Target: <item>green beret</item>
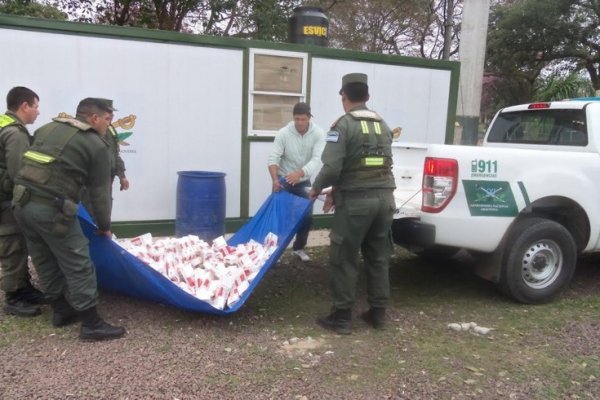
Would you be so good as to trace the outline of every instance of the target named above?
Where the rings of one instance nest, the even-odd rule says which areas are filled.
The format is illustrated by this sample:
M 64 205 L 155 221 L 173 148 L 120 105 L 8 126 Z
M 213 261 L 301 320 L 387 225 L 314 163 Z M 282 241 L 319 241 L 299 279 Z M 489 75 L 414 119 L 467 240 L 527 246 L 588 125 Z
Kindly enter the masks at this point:
M 350 83 L 361 83 L 368 84 L 368 78 L 366 74 L 362 73 L 351 73 L 343 76 L 342 81 L 342 87 L 343 87 Z

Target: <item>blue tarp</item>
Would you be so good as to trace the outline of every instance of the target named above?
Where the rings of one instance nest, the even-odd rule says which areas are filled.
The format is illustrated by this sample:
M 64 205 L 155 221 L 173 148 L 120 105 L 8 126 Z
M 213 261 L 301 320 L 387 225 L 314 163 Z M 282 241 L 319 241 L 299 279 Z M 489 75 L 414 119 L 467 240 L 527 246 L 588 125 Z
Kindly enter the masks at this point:
M 217 309 L 182 290 L 165 277 L 129 253 L 110 239 L 95 234 L 96 227 L 86 210 L 81 206 L 79 212 L 79 219 L 83 230 L 90 242 L 90 255 L 96 267 L 99 288 L 117 292 L 130 296 L 164 304 L 191 311 L 222 315 L 228 315 L 238 310 L 245 302 L 266 273 L 277 261 L 295 235 L 303 218 L 313 204 L 308 200 L 283 191 L 273 194 L 265 201 L 256 215 L 228 240 L 228 244 L 233 246 L 247 242 L 251 239 L 261 243 L 270 231 L 278 236 L 278 247 L 267 261 L 238 302 L 231 307 L 224 310 Z

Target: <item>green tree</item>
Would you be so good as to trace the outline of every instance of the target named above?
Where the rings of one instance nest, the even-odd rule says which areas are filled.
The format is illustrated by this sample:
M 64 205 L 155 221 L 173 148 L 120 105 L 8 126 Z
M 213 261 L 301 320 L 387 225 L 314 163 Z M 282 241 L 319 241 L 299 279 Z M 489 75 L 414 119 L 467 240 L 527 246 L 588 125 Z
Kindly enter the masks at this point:
M 586 71 L 595 90 L 600 92 L 600 2 L 596 0 L 513 0 L 496 4 L 493 8 L 490 17 L 490 26 L 488 32 L 487 55 L 487 70 L 499 76 L 507 86 L 520 91 L 511 95 L 516 102 L 525 102 L 531 100 L 540 84 L 536 82 L 544 71 L 565 74 L 582 70 Z
M 72 19 L 80 22 L 99 23 L 124 26 L 132 26 L 224 36 L 232 36 L 255 39 L 282 41 L 287 37 L 287 23 L 294 7 L 300 5 L 301 0 L 132 0 L 50 0 L 53 4 L 69 13 Z
M 582 77 L 580 73 L 574 72 L 566 76 L 552 75 L 548 77 L 538 79 L 535 86 L 533 100 L 536 101 L 549 101 L 560 100 L 568 98 L 593 96 L 594 92 L 593 88 L 589 79 Z
M 361 0 L 351 1 L 336 0 L 319 2 L 330 16 L 330 42 L 333 47 L 437 59 L 450 58 L 458 53 L 458 37 L 462 7 L 462 0 Z
M 294 8 L 300 5 L 301 1 L 297 0 L 241 0 L 243 1 L 230 2 L 235 4 L 229 13 L 226 12 L 221 15 L 221 20 L 226 21 L 226 23 L 219 33 L 226 36 L 232 36 L 244 38 L 274 41 L 282 42 L 287 40 L 289 19 L 292 15 Z
M 0 13 L 22 16 L 26 16 L 49 19 L 64 20 L 68 18 L 67 14 L 50 5 L 40 4 L 34 1 L 28 0 L 0 0 Z
M 72 19 L 80 22 L 97 23 L 126 26 L 135 26 L 155 29 L 181 31 L 185 29 L 185 21 L 189 13 L 200 8 L 206 3 L 212 3 L 200 0 L 51 0 L 55 6 L 66 11 Z

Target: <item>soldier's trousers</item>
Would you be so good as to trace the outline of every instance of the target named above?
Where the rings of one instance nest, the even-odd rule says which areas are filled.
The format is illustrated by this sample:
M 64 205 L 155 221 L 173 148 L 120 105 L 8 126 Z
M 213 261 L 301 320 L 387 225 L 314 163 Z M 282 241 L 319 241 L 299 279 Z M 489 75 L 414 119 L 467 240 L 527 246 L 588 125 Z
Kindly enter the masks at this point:
M 29 279 L 28 260 L 27 250 L 24 237 L 21 233 L 13 214 L 9 201 L 2 203 L 2 208 L 0 212 L 0 288 L 6 293 L 14 292 L 24 287 Z
M 53 204 L 31 200 L 22 206 L 16 206 L 14 212 L 27 242 L 28 249 L 40 281 L 48 300 L 52 302 L 64 295 L 66 299 L 76 310 L 82 311 L 98 304 L 98 296 L 95 268 L 89 256 L 89 243 L 82 231 L 77 217 L 72 218 L 68 224 L 66 231 L 56 232 L 55 221 L 60 217 L 58 209 Z
M 391 235 L 391 227 L 395 205 L 392 189 L 375 189 L 367 191 L 334 193 L 334 198 L 336 206 L 333 223 L 330 235 L 331 242 L 330 251 L 330 281 L 335 309 L 349 309 L 354 305 L 357 282 L 359 274 L 359 251 L 362 253 L 366 271 L 367 301 L 371 307 L 386 307 L 390 296 L 389 281 L 389 261 L 393 247 Z

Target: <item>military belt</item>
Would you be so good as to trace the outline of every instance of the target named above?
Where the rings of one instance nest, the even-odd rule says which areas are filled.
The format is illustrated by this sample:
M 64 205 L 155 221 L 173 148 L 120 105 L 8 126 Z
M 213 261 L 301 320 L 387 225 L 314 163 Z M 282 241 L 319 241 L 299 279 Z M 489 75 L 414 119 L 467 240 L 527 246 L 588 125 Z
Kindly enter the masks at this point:
M 36 203 L 50 205 L 54 206 L 56 203 L 57 198 L 53 196 L 49 195 L 40 194 L 32 191 L 29 191 L 28 201 L 34 202 Z
M 388 194 L 394 190 L 390 188 L 371 188 L 373 189 L 351 190 L 342 190 L 342 196 L 346 199 L 352 199 L 373 198 L 379 197 L 383 194 Z
M 350 171 L 342 174 L 344 179 L 348 179 L 353 181 L 356 180 L 369 180 L 381 178 L 387 178 L 392 176 L 390 169 L 383 170 L 379 169 L 377 170 L 370 170 L 372 171 L 364 170 L 360 170 Z

